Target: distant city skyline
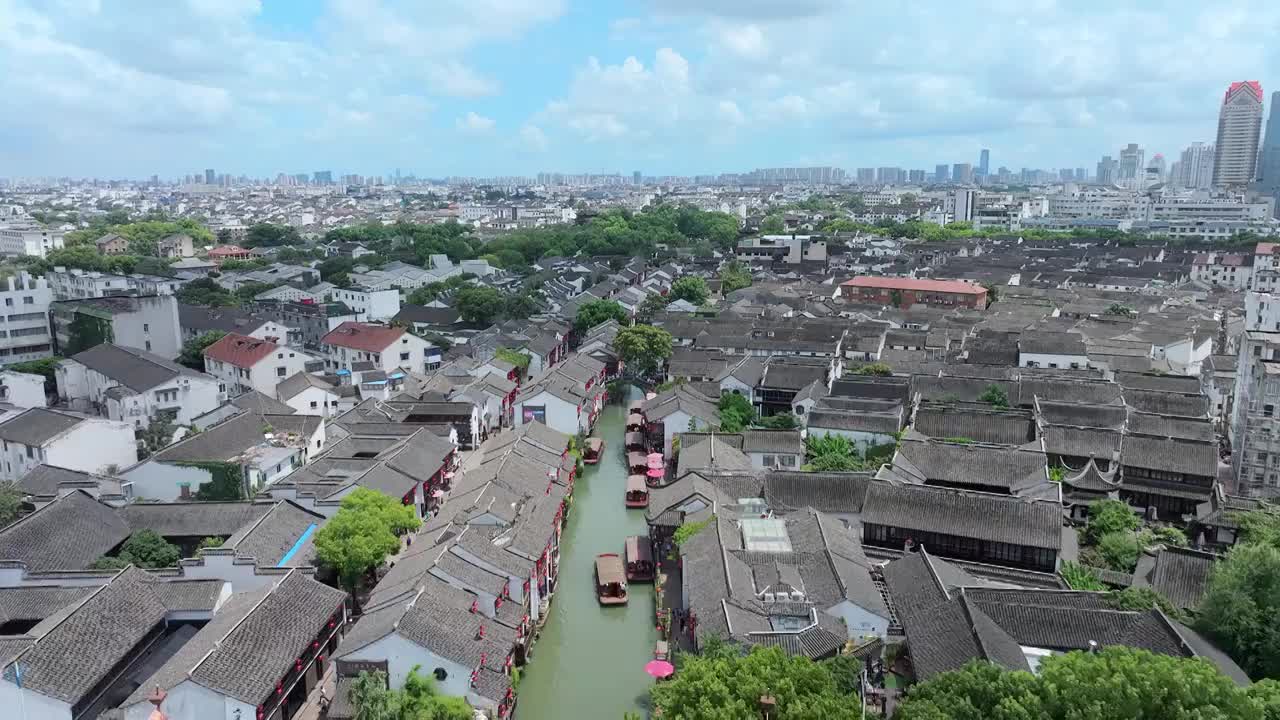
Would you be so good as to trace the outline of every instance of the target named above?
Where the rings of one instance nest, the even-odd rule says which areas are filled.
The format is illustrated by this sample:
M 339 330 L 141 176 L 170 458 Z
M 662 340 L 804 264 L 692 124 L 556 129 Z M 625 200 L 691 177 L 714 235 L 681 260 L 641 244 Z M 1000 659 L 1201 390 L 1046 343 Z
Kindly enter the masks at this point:
M 1264 90 L 1280 88 L 1279 14 L 1258 0 L 1232 0 L 1229 7 L 1178 5 L 1147 11 L 1105 3 L 974 3 L 884 8 L 848 1 L 632 0 L 611 4 L 564 0 L 254 2 L 157 3 L 142 18 L 130 3 L 6 1 L 0 19 L 0 94 L 15 111 L 0 115 L 0 172 L 7 176 L 175 177 L 211 167 L 258 178 L 330 168 L 336 174 L 386 175 L 391 167 L 422 177 L 524 175 L 550 170 L 685 175 L 741 172 L 756 167 L 902 167 L 905 171 L 966 163 L 979 170 L 982 149 L 990 149 L 990 168 L 1089 168 L 1131 142 L 1172 159 L 1193 142 L 1214 143 L 1222 90 L 1232 81 L 1259 80 Z M 1175 49 L 1204 46 L 1213 51 L 1193 54 Z

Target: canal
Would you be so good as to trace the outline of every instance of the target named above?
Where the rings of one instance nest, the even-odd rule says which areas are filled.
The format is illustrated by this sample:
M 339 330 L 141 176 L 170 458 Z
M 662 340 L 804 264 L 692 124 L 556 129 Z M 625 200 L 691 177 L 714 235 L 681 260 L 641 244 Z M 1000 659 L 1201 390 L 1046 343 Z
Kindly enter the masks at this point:
M 594 556 L 604 552 L 623 553 L 624 538 L 629 535 L 648 535 L 644 510 L 624 507 L 624 488 L 627 475 L 624 444 L 626 403 L 612 402 L 598 416 L 595 434 L 607 441 L 605 456 L 597 466 L 587 466 L 583 478 L 575 484 L 573 506 L 562 541 L 559 585 L 551 604 L 550 616 L 520 681 L 516 720 L 564 720 L 568 718 L 590 718 L 594 720 L 622 720 L 625 711 L 637 712 L 643 717 L 650 680 L 642 668 L 652 657 L 656 639 L 653 586 L 649 583 L 628 584 L 629 604 L 622 607 L 602 608 L 594 595 Z M 631 400 L 641 396 L 633 387 Z

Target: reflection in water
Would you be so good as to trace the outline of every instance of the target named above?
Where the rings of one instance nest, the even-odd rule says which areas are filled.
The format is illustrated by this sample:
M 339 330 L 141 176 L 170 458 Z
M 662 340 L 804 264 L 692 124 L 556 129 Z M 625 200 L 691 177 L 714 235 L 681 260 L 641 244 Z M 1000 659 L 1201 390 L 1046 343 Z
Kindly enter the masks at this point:
M 644 583 L 628 584 L 629 604 L 622 607 L 600 608 L 594 595 L 593 574 L 594 557 L 601 552 L 623 553 L 624 538 L 629 535 L 648 535 L 643 511 L 624 508 L 625 465 L 624 434 L 626 404 L 612 403 L 599 415 L 595 434 L 607 441 L 604 457 L 597 466 L 587 466 L 583 479 L 575 484 L 574 501 L 563 540 L 559 587 L 553 600 L 551 614 L 521 679 L 516 716 L 519 720 L 621 720 L 625 711 L 644 712 L 650 680 L 642 668 L 651 658 L 656 638 L 652 584 Z

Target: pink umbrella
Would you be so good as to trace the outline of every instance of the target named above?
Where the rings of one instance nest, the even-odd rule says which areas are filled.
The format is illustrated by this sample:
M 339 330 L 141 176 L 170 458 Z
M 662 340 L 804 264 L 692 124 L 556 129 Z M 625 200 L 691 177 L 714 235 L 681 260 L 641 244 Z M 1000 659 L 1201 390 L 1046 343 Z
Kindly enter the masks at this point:
M 668 677 L 674 673 L 675 669 L 670 662 L 662 660 L 652 660 L 645 665 L 644 669 L 647 674 L 655 678 L 661 679 Z
M 647 455 L 646 458 L 650 465 L 661 464 L 664 462 L 664 457 L 662 453 L 655 452 Z
M 665 469 L 661 468 L 649 468 L 646 473 L 647 476 L 651 478 L 661 478 L 665 476 Z
M 438 489 L 433 490 L 431 496 L 434 498 L 439 498 L 444 496 L 444 490 Z

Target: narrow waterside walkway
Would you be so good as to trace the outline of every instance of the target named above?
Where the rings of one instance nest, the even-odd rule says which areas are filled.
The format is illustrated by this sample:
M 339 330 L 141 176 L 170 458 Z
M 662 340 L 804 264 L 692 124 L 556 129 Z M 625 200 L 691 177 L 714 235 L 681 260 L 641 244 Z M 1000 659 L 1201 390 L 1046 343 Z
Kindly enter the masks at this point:
M 575 484 L 573 505 L 562 541 L 559 583 L 548 619 L 519 684 L 516 720 L 563 720 L 567 718 L 590 718 L 594 720 L 622 720 L 625 711 L 643 713 L 651 680 L 642 669 L 651 658 L 656 639 L 654 597 L 652 583 L 629 584 L 629 605 L 611 608 L 600 608 L 594 593 L 594 556 L 604 552 L 622 553 L 626 535 L 648 535 L 643 511 L 624 508 L 624 489 L 626 478 L 624 439 L 626 404 L 610 403 L 598 417 L 595 434 L 608 442 L 600 464 L 586 467 L 584 477 Z

